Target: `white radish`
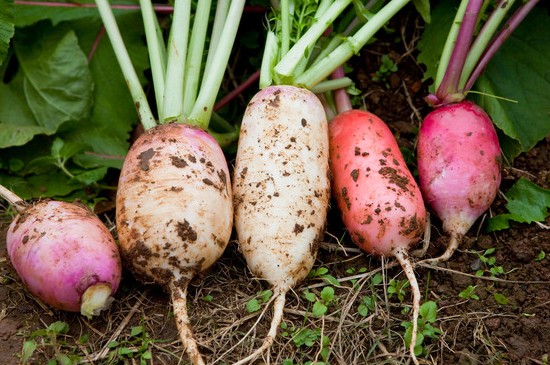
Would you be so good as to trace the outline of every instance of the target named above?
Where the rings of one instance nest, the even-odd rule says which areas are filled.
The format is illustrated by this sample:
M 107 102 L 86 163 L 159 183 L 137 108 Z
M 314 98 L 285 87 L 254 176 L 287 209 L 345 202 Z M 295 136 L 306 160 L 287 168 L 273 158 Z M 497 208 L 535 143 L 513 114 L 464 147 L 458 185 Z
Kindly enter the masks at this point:
M 323 237 L 330 196 L 330 186 L 328 160 L 328 127 L 324 109 L 318 98 L 310 91 L 292 86 L 270 86 L 259 91 L 248 104 L 243 118 L 233 178 L 234 204 L 235 213 L 234 220 L 240 251 L 243 255 L 251 272 L 259 278 L 265 280 L 273 287 L 274 297 L 273 317 L 269 332 L 261 347 L 236 364 L 241 364 L 253 360 L 270 347 L 274 340 L 277 329 L 282 319 L 286 293 L 299 282 L 305 278 L 312 268 L 317 254 L 319 243 Z

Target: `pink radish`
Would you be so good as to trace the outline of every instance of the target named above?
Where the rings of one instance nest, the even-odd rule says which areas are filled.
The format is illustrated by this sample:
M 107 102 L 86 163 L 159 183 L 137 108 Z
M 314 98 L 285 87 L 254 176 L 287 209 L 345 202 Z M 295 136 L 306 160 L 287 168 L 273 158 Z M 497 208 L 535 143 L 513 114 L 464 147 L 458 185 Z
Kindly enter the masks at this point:
M 240 250 L 253 274 L 272 285 L 274 294 L 273 318 L 269 332 L 262 346 L 237 364 L 252 361 L 273 343 L 279 325 L 282 319 L 286 293 L 307 276 L 314 264 L 319 243 L 323 236 L 330 195 L 328 156 L 328 129 L 323 107 L 318 98 L 308 90 L 291 86 L 270 86 L 257 93 L 249 103 L 243 118 L 233 178 L 235 216 L 234 220 Z
M 464 99 L 490 60 L 506 39 L 536 5 L 537 0 L 529 0 L 519 4 L 503 26 L 499 25 L 514 3 L 502 0 L 493 6 L 485 7 L 483 0 L 470 0 L 461 2 L 450 30 L 437 69 L 434 87 L 437 93 L 426 96 L 426 101 L 435 108 L 424 120 L 419 131 L 417 152 L 420 186 L 427 202 L 441 220 L 444 230 L 450 234 L 450 241 L 444 253 L 439 257 L 427 259 L 422 263 L 436 264 L 448 260 L 459 246 L 461 239 L 481 215 L 489 208 L 497 194 L 501 180 L 501 154 L 498 137 L 490 117 L 478 106 Z
M 7 249 L 11 262 L 24 284 L 32 294 L 54 308 L 66 311 L 79 312 L 86 317 L 90 318 L 109 306 L 120 283 L 122 271 L 118 248 L 110 232 L 94 213 L 83 205 L 61 201 L 43 200 L 28 204 L 0 185 L 0 195 L 6 197 L 19 213 L 10 225 L 7 234 Z
M 475 221 L 489 208 L 497 194 L 501 180 L 501 154 L 498 138 L 494 127 L 489 117 L 480 107 L 469 101 L 462 102 L 440 107 L 429 113 L 423 121 L 419 134 L 417 153 L 420 185 L 426 201 L 442 221 L 443 229 L 452 236 L 445 252 L 436 260 L 428 260 L 428 262 L 447 261 L 457 248 L 462 236 L 466 234 Z
M 406 164 L 395 139 L 387 125 L 374 114 L 360 110 L 349 110 L 340 113 L 329 123 L 330 151 L 330 166 L 332 174 L 332 192 L 340 210 L 343 222 L 354 243 L 368 253 L 388 257 L 395 257 L 400 263 L 410 283 L 413 294 L 413 329 L 411 339 L 411 355 L 416 364 L 414 353 L 416 341 L 418 314 L 420 303 L 420 292 L 409 256 L 408 251 L 421 240 L 426 226 L 426 211 L 420 190 Z

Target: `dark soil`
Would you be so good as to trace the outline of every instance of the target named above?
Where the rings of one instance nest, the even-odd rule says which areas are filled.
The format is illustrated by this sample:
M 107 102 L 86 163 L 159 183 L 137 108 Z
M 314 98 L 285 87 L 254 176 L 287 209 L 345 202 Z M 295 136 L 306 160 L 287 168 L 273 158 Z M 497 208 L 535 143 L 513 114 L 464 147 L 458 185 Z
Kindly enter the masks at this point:
M 443 331 L 435 338 L 425 338 L 425 354 L 418 358 L 425 364 L 547 364 L 550 351 L 550 231 L 539 225 L 511 223 L 511 228 L 490 234 L 484 233 L 488 216 L 505 212 L 505 199 L 499 195 L 486 215 L 476 222 L 451 260 L 437 268 L 417 267 L 416 272 L 424 301 L 435 301 L 438 307 L 437 320 L 433 325 Z M 68 333 L 34 337 L 37 346 L 29 364 L 47 364 L 48 360 L 74 356 L 86 363 L 99 364 L 140 363 L 140 355 L 145 364 L 186 364 L 186 358 L 182 351 L 170 309 L 169 297 L 158 287 L 139 284 L 126 272 L 115 302 L 108 311 L 90 321 L 79 315 L 52 310 L 37 301 L 24 288 L 9 261 L 2 232 L 0 247 L 0 364 L 20 364 L 24 350 L 23 343 L 32 339 L 35 332 L 57 321 L 68 323 Z M 288 334 L 282 329 L 266 362 L 281 364 L 284 359 L 292 359 L 294 364 L 324 360 L 318 336 L 305 345 L 292 338 L 292 327 L 323 331 L 330 341 L 329 364 L 391 364 L 411 362 L 403 338 L 402 321 L 409 321 L 410 293 L 408 289 L 402 301 L 390 295 L 383 285 L 375 285 L 369 280 L 383 267 L 386 286 L 390 280 L 404 280 L 404 275 L 392 260 L 384 260 L 358 252 L 345 233 L 335 208 L 330 212 L 325 241 L 321 248 L 316 267 L 327 267 L 332 277 L 345 278 L 336 289 L 337 298 L 323 319 L 310 316 L 311 304 L 301 296 L 304 289 L 318 294 L 325 282 L 316 278 L 308 279 L 289 296 L 285 317 Z M 407 7 L 392 24 L 393 33 L 384 33 L 349 63 L 353 69 L 351 76 L 362 93 L 356 100 L 389 124 L 414 171 L 415 138 L 421 118 L 430 110 L 423 101 L 431 80 L 422 81 L 422 65 L 415 63 L 416 45 L 423 23 Z M 230 363 L 243 357 L 259 344 L 267 330 L 269 319 L 265 317 L 245 342 L 237 343 L 257 320 L 257 314 L 246 313 L 245 304 L 267 285 L 252 278 L 237 250 L 236 244 L 232 244 L 221 259 L 202 280 L 196 280 L 189 293 L 189 302 L 193 325 L 207 363 Z M 517 157 L 511 166 L 504 167 L 501 189 L 504 193 L 522 175 L 550 190 L 550 136 L 528 152 Z M 436 217 L 432 217 L 431 245 L 426 256 L 435 256 L 442 252 L 448 239 Z M 382 55 L 387 55 L 398 65 L 398 70 L 380 82 L 371 80 L 379 68 Z M 491 278 L 488 266 L 480 260 L 479 254 L 494 247 L 495 267 L 502 266 L 503 273 Z M 365 317 L 356 314 L 360 301 L 368 295 L 376 299 L 375 309 Z M 460 292 L 473 285 L 478 299 L 459 297 Z M 100 215 L 112 226 L 113 211 Z M 143 326 L 147 335 L 132 333 L 132 328 Z M 349 277 L 365 271 L 357 277 L 355 290 Z M 482 277 L 475 277 L 476 270 L 485 270 Z M 7 227 L 9 217 L 3 223 L 3 233 Z M 148 359 L 145 350 L 149 350 L 152 358 Z

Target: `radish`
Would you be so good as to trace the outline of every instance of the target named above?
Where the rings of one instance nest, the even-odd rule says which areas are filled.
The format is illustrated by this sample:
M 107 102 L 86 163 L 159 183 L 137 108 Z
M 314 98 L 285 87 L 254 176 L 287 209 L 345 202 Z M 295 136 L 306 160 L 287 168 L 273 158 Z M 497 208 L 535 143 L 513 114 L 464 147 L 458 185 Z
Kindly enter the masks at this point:
M 483 22 L 483 0 L 478 0 L 462 1 L 458 10 L 438 67 L 438 72 L 435 82 L 436 94 L 429 95 L 426 99 L 429 104 L 435 107 L 423 120 L 418 137 L 417 157 L 420 187 L 427 203 L 441 220 L 443 228 L 450 236 L 450 240 L 444 253 L 438 257 L 427 259 L 423 263 L 436 264 L 448 260 L 459 246 L 462 236 L 466 234 L 477 219 L 489 208 L 497 194 L 501 181 L 501 154 L 498 137 L 490 117 L 478 106 L 472 102 L 464 100 L 474 83 L 498 48 L 536 4 L 537 0 L 526 1 L 520 5 L 499 32 L 494 36 L 504 16 L 512 7 L 514 1 L 501 1 L 495 6 L 487 20 Z M 473 41 L 476 25 L 481 21 L 482 27 Z
M 343 222 L 353 242 L 367 253 L 387 257 L 395 257 L 403 268 L 411 287 L 413 296 L 412 311 L 413 316 L 410 349 L 411 356 L 414 362 L 418 363 L 414 350 L 416 343 L 419 311 L 421 298 L 418 284 L 409 255 L 409 250 L 419 243 L 425 231 L 427 223 L 426 210 L 421 192 L 406 164 L 396 140 L 387 125 L 378 117 L 368 111 L 353 109 L 347 93 L 342 89 L 333 92 L 338 114 L 329 122 L 330 164 L 332 176 L 332 193 L 340 211 Z M 343 76 L 343 69 L 339 68 L 332 75 L 337 78 Z
M 0 184 L 0 195 L 10 202 L 19 213 L 9 226 L 6 239 L 8 255 L 12 264 L 26 287 L 36 297 L 56 309 L 73 312 L 79 312 L 89 319 L 108 307 L 111 303 L 120 283 L 122 271 L 118 248 L 110 232 L 94 213 L 84 205 L 62 201 L 42 200 L 28 204 Z
M 344 78 L 337 80 L 323 80 L 336 68 L 353 56 L 369 39 L 380 28 L 408 1 L 392 1 L 364 25 L 350 26 L 341 34 L 334 34 L 330 41 L 322 37 L 325 32 L 341 15 L 355 15 L 355 8 L 349 0 L 310 4 L 282 2 L 273 15 L 275 23 L 267 34 L 260 76 L 260 90 L 250 101 L 243 116 L 233 177 L 234 205 L 235 212 L 234 221 L 240 251 L 243 255 L 251 272 L 271 285 L 273 289 L 273 316 L 268 334 L 259 348 L 235 364 L 243 364 L 254 360 L 272 345 L 283 316 L 286 293 L 306 277 L 312 268 L 316 258 L 319 242 L 323 237 L 330 196 L 328 125 L 323 105 L 315 93 L 351 85 L 351 80 Z M 308 12 L 314 15 L 305 19 L 299 15 Z
M 292 287 L 305 278 L 312 268 L 316 257 L 318 247 L 323 235 L 328 209 L 330 193 L 328 162 L 328 129 L 323 107 L 316 95 L 307 90 L 290 86 L 270 86 L 257 93 L 250 102 L 244 114 L 235 165 L 233 185 L 235 216 L 234 220 L 240 249 L 252 273 L 272 285 L 274 296 L 273 318 L 269 332 L 262 346 L 240 363 L 251 361 L 272 344 L 283 315 L 286 294 Z
M 244 0 L 232 1 L 217 9 L 202 81 L 198 83 L 201 67 L 210 11 L 210 2 L 198 2 L 194 16 L 192 37 L 188 39 L 191 16 L 191 2 L 176 1 L 168 45 L 166 49 L 151 4 L 148 0 L 141 3 L 151 63 L 159 121 L 155 121 L 121 39 L 109 5 L 103 0 L 97 0 L 98 8 L 133 97 L 145 132 L 134 142 L 126 157 L 120 174 L 116 202 L 116 223 L 123 261 L 140 281 L 160 285 L 170 292 L 176 322 L 181 340 L 193 365 L 205 363 L 192 333 L 187 307 L 187 292 L 190 281 L 211 267 L 223 253 L 229 241 L 233 225 L 233 202 L 229 171 L 223 151 L 217 141 L 207 130 L 215 101 L 235 37 L 244 5 Z

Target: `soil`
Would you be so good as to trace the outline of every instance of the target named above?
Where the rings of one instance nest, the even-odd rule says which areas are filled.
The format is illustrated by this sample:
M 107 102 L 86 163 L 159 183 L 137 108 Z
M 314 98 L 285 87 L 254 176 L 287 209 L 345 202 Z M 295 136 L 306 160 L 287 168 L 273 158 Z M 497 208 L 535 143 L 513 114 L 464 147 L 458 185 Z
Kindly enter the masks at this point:
M 506 212 L 505 199 L 500 193 L 487 213 L 480 218 L 464 238 L 460 248 L 449 261 L 437 267 L 416 267 L 416 272 L 424 300 L 437 303 L 437 320 L 431 325 L 442 332 L 424 340 L 424 353 L 418 358 L 422 364 L 547 364 L 550 352 L 550 256 L 541 257 L 541 253 L 550 253 L 550 230 L 541 225 L 512 223 L 510 228 L 489 234 L 484 230 L 489 216 Z M 405 330 L 401 323 L 410 321 L 410 289 L 401 299 L 390 291 L 390 284 L 404 280 L 404 275 L 393 260 L 374 257 L 360 252 L 350 241 L 334 208 L 329 213 L 326 233 L 315 268 L 326 267 L 330 275 L 341 280 L 324 317 L 311 316 L 312 304 L 303 297 L 304 289 L 318 295 L 327 282 L 318 277 L 307 278 L 288 297 L 284 323 L 270 352 L 255 363 L 303 364 L 309 361 L 336 364 L 398 364 L 412 363 L 403 339 Z M 78 314 L 52 310 L 26 292 L 8 259 L 5 244 L 5 233 L 10 217 L 3 215 L 0 245 L 0 364 L 19 364 L 33 342 L 37 346 L 27 364 L 63 363 L 120 364 L 187 364 L 187 359 L 182 350 L 172 315 L 169 296 L 159 287 L 140 284 L 127 271 L 110 309 L 90 321 Z M 353 70 L 350 74 L 361 93 L 356 100 L 386 121 L 394 133 L 414 171 L 414 145 L 420 121 L 429 110 L 423 100 L 431 80 L 422 80 L 422 66 L 415 61 L 416 46 L 422 27 L 421 21 L 408 6 L 392 23 L 393 33 L 385 32 L 349 62 Z M 247 302 L 269 286 L 252 277 L 238 251 L 237 243 L 232 241 L 224 255 L 205 276 L 194 281 L 189 290 L 189 309 L 196 336 L 207 363 L 231 363 L 245 356 L 260 344 L 267 331 L 271 310 L 254 326 L 260 312 L 248 313 L 245 308 Z M 520 177 L 526 177 L 546 189 L 550 189 L 550 135 L 528 152 L 517 157 L 510 166 L 504 166 L 501 191 L 505 192 Z M 442 252 L 448 239 L 436 217 L 432 217 L 430 246 L 426 256 L 435 256 Z M 382 55 L 387 55 L 397 64 L 398 70 L 381 81 L 372 81 L 380 65 Z M 59 321 L 68 325 L 67 332 L 43 331 L 51 324 Z M 494 262 L 483 263 L 481 253 L 494 248 Z M 357 311 L 367 298 L 372 299 L 369 313 L 362 315 Z M 114 211 L 109 210 L 100 215 L 112 228 Z M 502 272 L 492 278 L 489 272 L 490 267 L 502 267 Z M 476 297 L 459 294 L 470 286 L 474 288 Z M 380 284 L 375 280 L 381 272 L 384 281 Z M 475 275 L 478 270 L 485 272 L 481 277 Z M 319 334 L 326 336 L 323 346 Z

